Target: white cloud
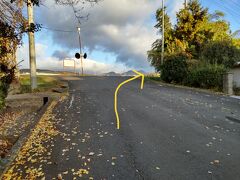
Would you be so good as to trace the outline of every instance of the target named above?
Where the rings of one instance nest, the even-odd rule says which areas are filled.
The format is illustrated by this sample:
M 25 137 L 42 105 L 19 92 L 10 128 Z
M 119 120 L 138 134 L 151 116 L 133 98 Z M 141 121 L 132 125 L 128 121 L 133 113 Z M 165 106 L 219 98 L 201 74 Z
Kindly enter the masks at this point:
M 87 49 L 91 51 L 100 49 L 106 52 L 113 53 L 117 58 L 117 62 L 120 62 L 130 67 L 149 69 L 150 66 L 147 60 L 147 52 L 151 47 L 151 45 L 157 37 L 156 32 L 152 24 L 149 24 L 149 20 L 156 10 L 160 5 L 159 0 L 103 0 L 92 8 L 87 8 L 87 10 L 90 14 L 89 20 L 82 24 L 81 32 L 82 34 L 83 43 Z M 48 8 L 42 7 L 40 10 L 40 15 L 38 19 L 44 26 L 55 29 L 65 29 L 76 30 L 76 21 L 72 9 L 68 7 L 58 6 L 54 5 L 54 1 L 50 0 L 46 0 L 45 3 Z M 68 33 L 52 32 L 53 42 L 71 50 L 78 47 L 77 33 Z
M 167 1 L 166 5 L 167 9 L 167 12 L 170 17 L 172 23 L 175 24 L 176 22 L 176 13 L 181 9 L 184 7 L 184 0 L 170 0 L 172 1 Z
M 46 54 L 46 49 L 49 48 L 45 45 L 41 44 L 36 44 L 36 61 L 38 69 L 42 69 L 53 70 L 62 71 L 63 69 L 63 61 L 55 57 L 48 57 Z M 97 74 L 105 73 L 111 71 L 120 72 L 124 72 L 130 69 L 125 66 L 120 64 L 114 63 L 116 64 L 110 64 L 98 62 L 90 59 L 83 60 L 84 70 L 86 73 Z M 25 61 L 20 64 L 21 65 L 20 69 L 27 69 L 29 68 L 28 45 L 24 45 L 19 48 L 17 52 L 17 58 L 19 63 L 22 59 L 23 60 Z M 76 67 L 77 71 L 80 71 L 81 67 L 81 65 L 79 60 L 77 60 L 76 63 Z M 69 71 L 73 71 L 73 68 L 68 68 L 65 70 Z

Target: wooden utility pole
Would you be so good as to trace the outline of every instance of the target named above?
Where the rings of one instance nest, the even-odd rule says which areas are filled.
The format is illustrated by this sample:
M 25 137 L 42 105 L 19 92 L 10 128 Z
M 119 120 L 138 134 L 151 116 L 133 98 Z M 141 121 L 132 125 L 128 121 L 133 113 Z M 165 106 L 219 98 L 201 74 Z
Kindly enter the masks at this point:
M 186 9 L 188 1 L 186 0 L 185 0 L 184 5 L 185 9 Z
M 162 17 L 162 45 L 161 60 L 161 64 L 163 64 L 164 58 L 164 40 L 165 36 L 164 38 L 165 26 L 165 5 L 164 0 L 162 0 L 162 14 L 163 12 Z
M 37 84 L 36 69 L 36 61 L 35 44 L 34 31 L 32 31 L 31 26 L 32 28 L 32 24 L 34 24 L 33 9 L 33 4 L 31 0 L 29 0 L 27 1 L 28 19 L 28 23 L 30 30 L 28 33 L 29 41 L 29 55 L 30 73 L 31 89 L 33 90 L 37 88 Z

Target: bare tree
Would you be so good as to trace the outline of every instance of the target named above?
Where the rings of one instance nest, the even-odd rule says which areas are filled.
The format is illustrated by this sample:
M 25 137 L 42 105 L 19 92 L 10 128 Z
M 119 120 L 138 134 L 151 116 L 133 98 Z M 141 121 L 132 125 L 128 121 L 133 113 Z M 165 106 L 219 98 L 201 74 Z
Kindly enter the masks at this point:
M 85 15 L 83 14 L 84 6 L 84 5 L 88 3 L 89 4 L 92 6 L 97 3 L 103 0 L 55 0 L 56 3 L 60 5 L 71 6 L 75 15 L 76 18 L 79 24 L 81 24 L 81 20 L 85 19 L 87 20 L 89 16 L 89 14 L 85 14 Z

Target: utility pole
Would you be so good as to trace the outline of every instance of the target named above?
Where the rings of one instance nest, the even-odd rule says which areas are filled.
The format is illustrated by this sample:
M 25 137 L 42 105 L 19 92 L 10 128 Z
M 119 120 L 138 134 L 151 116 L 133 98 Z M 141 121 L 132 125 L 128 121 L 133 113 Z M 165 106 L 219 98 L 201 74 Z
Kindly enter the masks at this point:
M 184 5 L 185 9 L 186 9 L 188 1 L 186 0 L 185 0 Z
M 36 69 L 36 59 L 35 46 L 35 42 L 34 33 L 35 32 L 31 31 L 32 24 L 34 24 L 33 9 L 33 4 L 31 0 L 27 0 L 28 19 L 28 25 L 29 29 L 28 33 L 29 41 L 29 53 L 30 71 L 30 75 L 31 89 L 33 90 L 37 88 L 37 84 Z
M 161 64 L 163 64 L 164 56 L 164 40 L 165 36 L 164 38 L 165 26 L 165 8 L 164 10 L 165 6 L 164 0 L 162 0 L 162 14 L 163 12 L 162 19 L 162 45 L 161 60 Z
M 81 31 L 80 27 L 76 28 L 78 29 L 79 39 L 80 55 L 81 66 L 82 72 L 82 77 L 83 75 L 83 60 L 82 47 L 81 38 L 80 29 Z M 80 25 L 79 24 L 79 26 L 80 26 Z

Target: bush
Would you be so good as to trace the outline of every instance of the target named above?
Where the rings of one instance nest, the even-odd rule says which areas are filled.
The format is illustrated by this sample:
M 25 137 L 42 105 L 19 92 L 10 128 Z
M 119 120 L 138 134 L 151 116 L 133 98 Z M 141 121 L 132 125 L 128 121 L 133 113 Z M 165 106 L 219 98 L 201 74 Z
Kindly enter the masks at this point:
M 218 90 L 222 90 L 223 86 L 223 75 L 226 71 L 226 68 L 222 65 L 216 65 L 206 64 L 190 70 L 184 81 L 184 84 L 189 86 L 205 88 L 215 88 Z
M 0 109 L 4 107 L 5 103 L 5 98 L 7 97 L 9 86 L 10 88 L 10 85 L 14 78 L 14 75 L 16 66 L 13 67 L 9 69 L 6 65 L 0 63 Z
M 236 47 L 235 47 L 231 41 L 214 41 L 216 42 L 211 42 L 209 43 L 203 48 L 202 53 L 202 59 L 206 62 L 213 64 L 223 65 L 227 68 L 231 68 L 240 58 L 240 50 Z
M 240 87 L 238 87 L 234 86 L 233 88 L 234 94 L 239 96 L 240 94 Z
M 7 96 L 8 85 L 4 84 L 1 80 L 0 85 L 0 109 L 2 109 L 5 105 L 5 99 Z
M 186 60 L 187 62 L 187 58 L 185 55 L 181 54 L 176 54 L 178 55 L 172 55 L 165 57 L 165 61 L 161 67 L 161 79 L 166 82 L 169 83 L 173 82 L 177 83 L 181 83 L 184 78 L 186 75 L 188 71 L 187 65 Z
M 2 90 L 2 86 L 0 84 L 0 111 L 4 106 L 4 100 L 5 98 Z

